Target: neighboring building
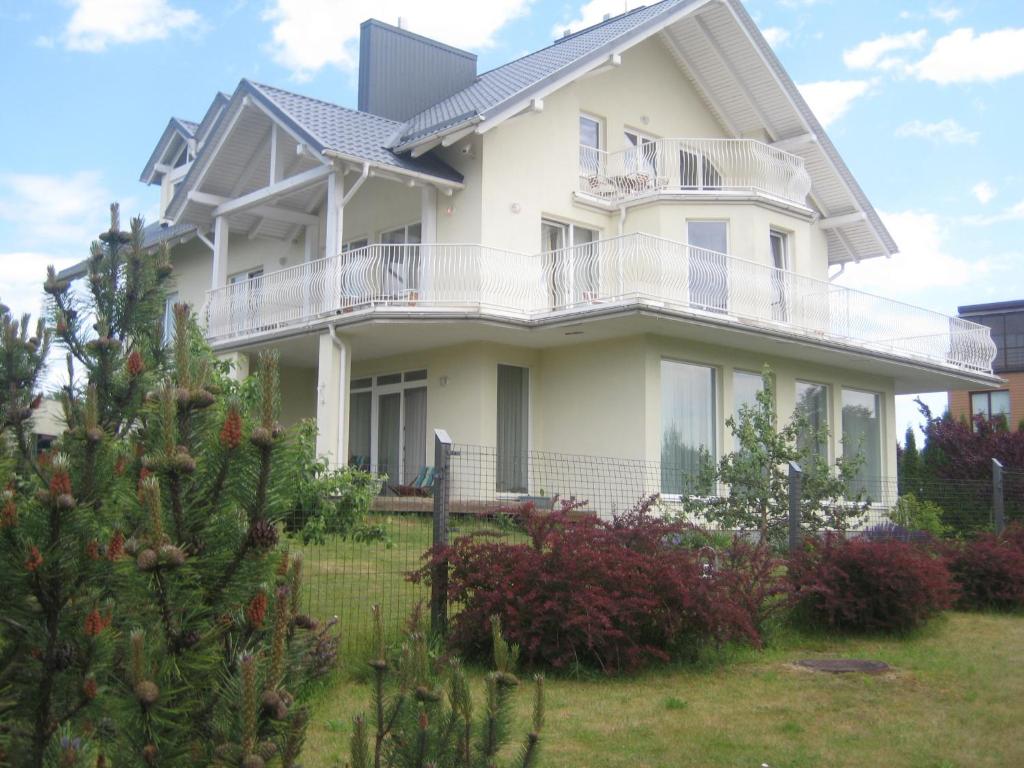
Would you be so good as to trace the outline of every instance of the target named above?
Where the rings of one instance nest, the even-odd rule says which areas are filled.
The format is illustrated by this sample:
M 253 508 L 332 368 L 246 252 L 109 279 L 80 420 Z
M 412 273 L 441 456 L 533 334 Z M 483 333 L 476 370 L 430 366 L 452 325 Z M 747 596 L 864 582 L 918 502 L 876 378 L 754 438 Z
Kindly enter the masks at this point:
M 957 389 L 949 392 L 950 413 L 955 418 L 969 418 L 975 414 L 987 417 L 1004 416 L 1010 428 L 1015 429 L 1024 421 L 1024 300 L 962 306 L 957 309 L 960 317 L 988 327 L 997 350 L 992 369 L 1003 380 L 990 387 L 976 387 Z
M 65 432 L 66 425 L 62 403 L 55 398 L 47 397 L 41 400 L 38 408 L 33 411 L 30 423 L 30 427 L 37 451 L 47 450 L 55 440 Z
M 816 449 L 833 460 L 852 444 L 865 452 L 864 479 L 896 476 L 895 394 L 993 387 L 993 346 L 986 327 L 838 286 L 831 281 L 845 265 L 895 254 L 897 245 L 740 1 L 667 0 L 611 18 L 481 75 L 474 55 L 371 19 L 362 26 L 358 111 L 243 79 L 230 96 L 218 95 L 200 124 L 172 119 L 141 178 L 161 187 L 163 228 L 154 225 L 146 242 L 171 241 L 176 283 L 173 298 L 194 305 L 215 348 L 245 371 L 254 352 L 270 347 L 281 353 L 284 421 L 316 417 L 320 452 L 338 463 L 355 460 L 408 482 L 431 460 L 432 430 L 444 427 L 457 442 L 495 447 L 494 492 L 536 492 L 543 480 L 530 476 L 527 449 L 662 461 L 686 469 L 702 447 L 714 455 L 731 449 L 725 418 L 755 395 L 765 363 L 774 371 L 782 420 L 800 406 L 834 435 Z M 679 492 L 675 480 L 665 480 L 664 493 Z

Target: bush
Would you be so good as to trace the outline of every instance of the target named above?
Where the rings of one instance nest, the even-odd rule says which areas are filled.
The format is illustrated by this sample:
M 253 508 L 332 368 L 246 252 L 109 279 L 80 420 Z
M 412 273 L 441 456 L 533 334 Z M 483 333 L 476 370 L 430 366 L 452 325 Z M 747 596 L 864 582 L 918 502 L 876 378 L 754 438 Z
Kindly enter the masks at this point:
M 999 609 L 1015 609 L 1024 607 L 1024 527 L 1012 526 L 1001 536 L 985 534 L 968 543 L 957 546 L 950 551 L 947 562 L 950 571 L 960 591 L 958 606 L 970 609 L 994 608 Z
M 824 542 L 812 541 L 789 559 L 789 577 L 798 613 L 814 624 L 843 630 L 896 632 L 908 630 L 920 625 L 937 612 L 951 606 L 955 596 L 955 587 L 943 560 L 924 549 L 901 541 L 844 540 L 829 536 Z
M 906 530 L 910 533 L 921 532 L 939 538 L 947 534 L 949 529 L 943 522 L 944 511 L 939 505 L 931 501 L 920 500 L 912 493 L 907 493 L 899 497 L 895 505 L 890 511 L 889 516 L 892 523 Z
M 286 520 L 286 528 L 289 533 L 299 533 L 304 544 L 324 544 L 328 535 L 335 535 L 360 541 L 386 540 L 386 532 L 378 526 L 366 525 L 365 519 L 374 498 L 380 490 L 381 479 L 373 474 L 348 466 L 332 470 L 325 460 L 315 457 L 316 424 L 313 420 L 301 422 L 298 428 L 297 463 L 293 493 L 292 509 Z
M 466 655 L 481 657 L 490 646 L 492 616 L 500 617 L 508 640 L 520 646 L 524 661 L 561 668 L 583 665 L 610 671 L 633 668 L 680 654 L 693 656 L 703 645 L 740 638 L 759 645 L 755 623 L 731 595 L 728 580 L 704 569 L 699 553 L 672 544 L 682 527 L 648 515 L 645 505 L 608 523 L 579 513 L 577 502 L 574 511 L 525 515 L 523 523 L 532 542 L 514 545 L 483 534 L 458 538 L 452 546 L 435 551 L 431 562 L 413 578 L 428 578 L 434 564 L 448 562 L 450 569 L 448 596 L 457 607 L 450 641 Z

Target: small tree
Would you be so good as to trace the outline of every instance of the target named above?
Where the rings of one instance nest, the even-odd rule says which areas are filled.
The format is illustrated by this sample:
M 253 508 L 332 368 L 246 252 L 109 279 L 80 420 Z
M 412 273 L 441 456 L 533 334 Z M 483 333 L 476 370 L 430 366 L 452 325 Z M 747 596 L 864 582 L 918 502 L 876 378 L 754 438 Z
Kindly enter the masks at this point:
M 804 529 L 813 531 L 827 528 L 844 529 L 865 510 L 858 493 L 852 490 L 852 482 L 862 461 L 861 457 L 841 457 L 831 468 L 825 458 L 812 450 L 815 444 L 828 444 L 828 428 L 813 429 L 807 416 L 799 408 L 782 428 L 777 425 L 775 385 L 771 372 L 766 366 L 762 374 L 762 386 L 753 405 L 741 405 L 736 417 L 730 416 L 726 422 L 738 448 L 722 456 L 717 464 L 705 460 L 697 485 L 708 491 L 724 485 L 726 492 L 720 495 L 708 493 L 691 497 L 685 503 L 685 511 L 730 529 L 757 531 L 762 541 L 781 546 L 788 530 L 789 498 L 788 464 L 795 461 L 803 471 L 801 490 L 801 520 Z
M 383 629 L 379 607 L 374 606 L 374 657 L 369 663 L 373 673 L 372 734 L 363 715 L 356 717 L 350 746 L 352 768 L 494 768 L 498 754 L 508 741 L 512 694 L 520 684 L 515 672 L 519 647 L 507 643 L 502 636 L 500 621 L 491 619 L 494 670 L 486 676 L 486 691 L 482 711 L 475 717 L 473 700 L 464 670 L 457 660 L 435 661 L 430 656 L 421 607 L 415 610 L 410 620 L 406 638 L 396 659 L 390 660 L 383 638 Z M 532 729 L 512 765 L 527 768 L 537 765 L 540 733 L 544 716 L 543 677 L 536 676 Z
M 142 252 L 142 220 L 133 219 L 130 232 L 121 231 L 115 204 L 110 227 L 91 248 L 85 296 L 77 296 L 50 268 L 44 288 L 52 299 L 52 333 L 67 353 L 68 382 L 62 394 L 68 428 L 51 453 L 35 458 L 24 435 L 49 343 L 44 328 L 29 336 L 27 319 L 16 323 L 3 311 L 0 341 L 0 432 L 12 433 L 17 455 L 0 463 L 0 739 L 1 763 L 17 766 L 214 765 L 257 768 L 269 764 L 295 766 L 307 715 L 296 702 L 318 658 L 310 653 L 323 638 L 318 623 L 300 613 L 301 561 L 278 548 L 278 524 L 290 505 L 292 435 L 279 426 L 276 358 L 261 357 L 251 399 L 235 397 L 184 305 L 174 307 L 173 347 L 163 348 L 164 283 L 170 273 L 166 252 L 153 257 Z

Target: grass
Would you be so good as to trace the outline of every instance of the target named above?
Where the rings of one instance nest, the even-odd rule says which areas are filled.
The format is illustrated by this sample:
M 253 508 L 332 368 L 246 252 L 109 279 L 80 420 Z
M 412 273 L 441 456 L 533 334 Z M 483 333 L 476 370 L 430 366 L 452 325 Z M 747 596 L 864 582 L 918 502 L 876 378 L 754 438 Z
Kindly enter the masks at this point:
M 543 737 L 543 766 L 556 767 L 626 768 L 745 766 L 778 768 L 868 766 L 938 768 L 1024 765 L 1020 702 L 1024 697 L 1024 670 L 1018 655 L 1024 644 L 1024 616 L 949 613 L 912 635 L 904 638 L 810 636 L 790 631 L 778 632 L 765 652 L 734 648 L 697 667 L 662 667 L 638 676 L 617 678 L 548 678 L 547 723 Z M 341 614 L 343 630 L 343 667 L 317 696 L 304 761 L 307 768 L 344 766 L 352 716 L 367 709 L 370 694 L 364 680 L 370 604 L 380 602 L 393 633 L 427 589 L 407 582 L 403 574 L 418 567 L 431 541 L 431 523 L 428 517 L 382 515 L 369 520 L 385 527 L 391 545 L 330 540 L 325 545 L 304 547 L 307 609 L 313 615 Z M 879 659 L 895 667 L 894 673 L 877 677 L 824 675 L 795 669 L 791 662 L 818 654 Z M 530 696 L 524 689 L 518 696 L 514 742 L 526 733 Z M 489 523 L 469 518 L 453 519 L 453 535 L 489 528 Z M 482 672 L 473 672 L 474 689 L 482 688 Z
M 596 768 L 759 766 L 778 768 L 866 766 L 938 768 L 1024 765 L 1020 702 L 1024 697 L 1024 670 L 1018 655 L 1024 644 L 1024 616 L 951 613 L 936 619 L 925 629 L 904 638 L 839 638 L 780 631 L 767 651 L 733 650 L 698 667 L 662 667 L 638 676 L 615 678 L 549 678 L 542 764 L 550 768 L 585 766 Z M 369 705 L 368 687 L 341 672 L 317 698 L 303 763 L 310 768 L 343 766 L 351 718 Z M 818 655 L 880 659 L 895 667 L 891 674 L 876 676 L 836 676 L 795 669 L 792 661 Z M 530 695 L 524 689 L 517 698 L 515 741 L 527 731 Z M 474 687 L 481 688 L 481 672 L 473 672 Z

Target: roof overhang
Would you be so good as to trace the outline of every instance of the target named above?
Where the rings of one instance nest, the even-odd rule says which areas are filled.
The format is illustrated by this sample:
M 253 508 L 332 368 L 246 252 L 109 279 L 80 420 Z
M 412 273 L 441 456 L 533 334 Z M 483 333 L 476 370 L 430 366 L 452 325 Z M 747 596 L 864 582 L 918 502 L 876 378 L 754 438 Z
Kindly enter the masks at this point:
M 148 185 L 158 183 L 166 170 L 166 166 L 171 166 L 183 146 L 195 141 L 191 131 L 180 119 L 171 117 L 140 176 L 140 181 Z

